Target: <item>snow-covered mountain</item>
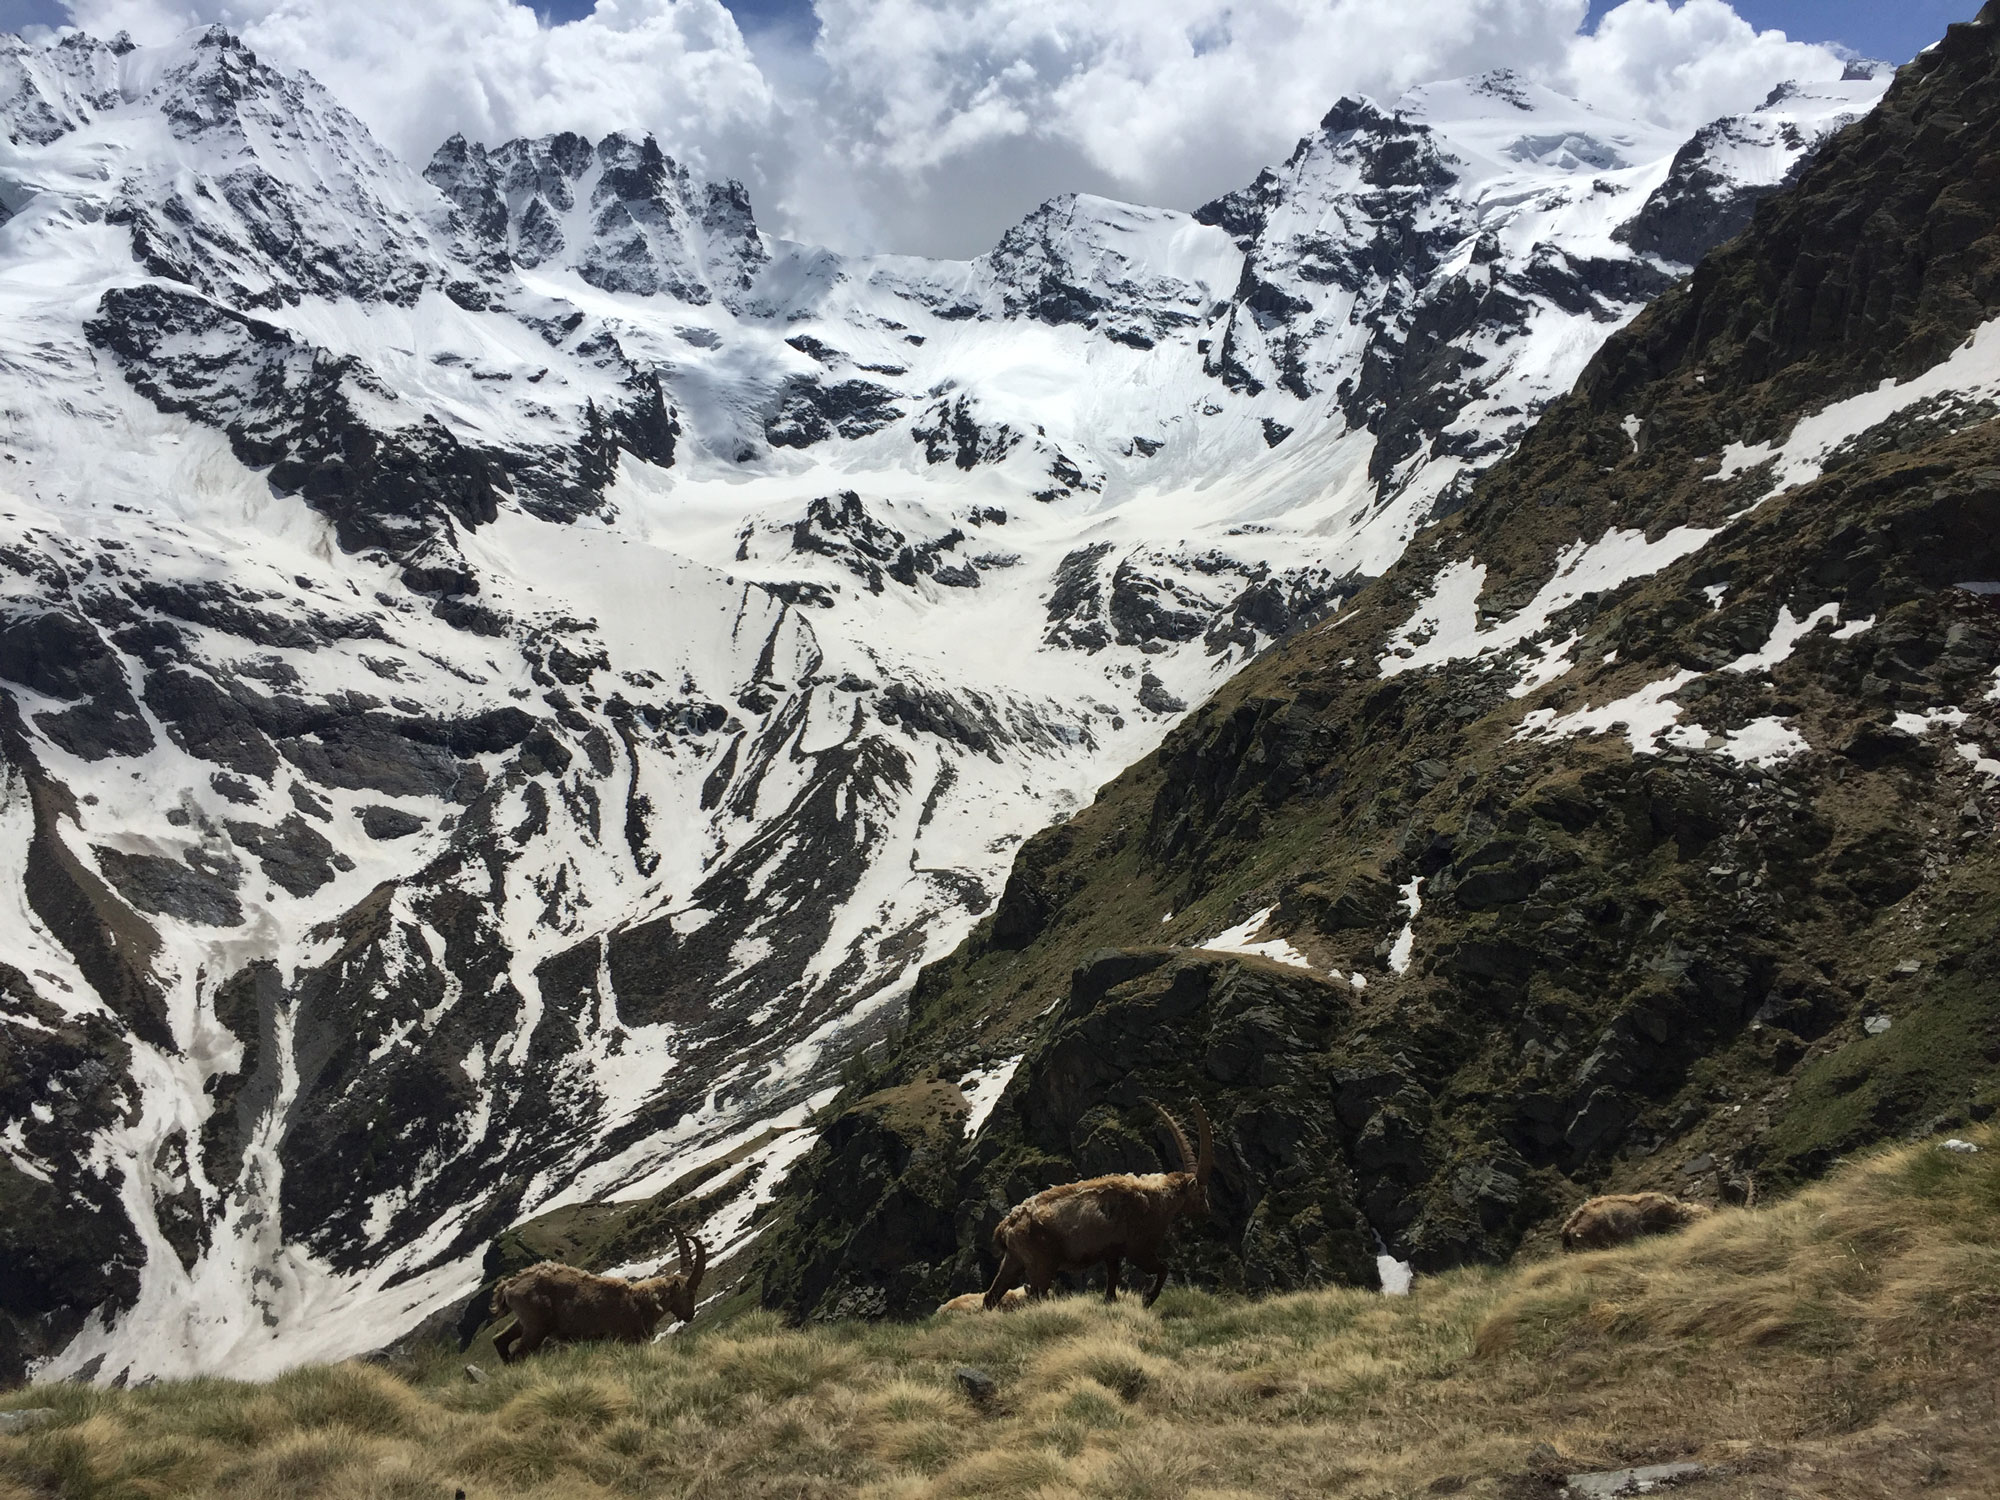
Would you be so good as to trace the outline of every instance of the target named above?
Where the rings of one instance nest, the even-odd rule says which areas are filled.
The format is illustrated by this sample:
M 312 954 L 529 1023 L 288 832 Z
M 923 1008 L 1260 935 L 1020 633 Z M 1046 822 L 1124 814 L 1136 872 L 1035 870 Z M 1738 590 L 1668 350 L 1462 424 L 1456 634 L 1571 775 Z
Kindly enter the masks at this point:
M 761 234 L 741 186 L 700 181 L 643 136 L 445 144 L 421 172 L 389 155 L 325 92 L 212 29 L 156 49 L 83 38 L 0 42 L 0 631 L 0 888 L 0 1247 L 21 1290 L 0 1306 L 0 1367 L 70 1375 L 261 1369 L 370 1347 L 466 1291 L 496 1230 L 563 1201 L 635 1194 L 803 1114 L 842 1055 L 890 1024 L 914 974 L 987 908 L 1022 837 L 1077 807 L 1248 656 L 1332 608 L 1468 490 L 1616 329 L 1884 90 L 1885 77 L 1779 90 L 1760 110 L 1683 139 L 1502 74 L 1420 88 L 1390 108 L 1343 99 L 1286 162 L 1192 216 L 1076 195 L 1051 200 L 973 262 L 846 257 Z

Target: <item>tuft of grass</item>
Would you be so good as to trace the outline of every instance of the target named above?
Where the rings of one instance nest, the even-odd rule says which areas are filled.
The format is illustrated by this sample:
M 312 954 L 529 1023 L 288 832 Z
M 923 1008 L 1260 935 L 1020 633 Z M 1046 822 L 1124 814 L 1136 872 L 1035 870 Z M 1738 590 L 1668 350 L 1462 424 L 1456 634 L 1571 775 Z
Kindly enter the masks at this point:
M 1165 1363 L 1144 1353 L 1136 1343 L 1117 1333 L 1088 1333 L 1055 1344 L 1035 1360 L 1026 1377 L 1031 1387 L 1049 1388 L 1069 1385 L 1078 1377 L 1125 1402 L 1135 1402 L 1157 1385 L 1166 1368 Z
M 515 1395 L 497 1415 L 501 1425 L 521 1428 L 542 1427 L 573 1434 L 594 1434 L 622 1417 L 633 1404 L 629 1390 L 605 1379 L 568 1377 L 536 1382 Z
M 1721 1213 L 1684 1233 L 1611 1251 L 1423 1278 L 1408 1299 L 1339 1288 L 1261 1300 L 1176 1288 L 1152 1310 L 1070 1298 L 1003 1315 L 789 1329 L 764 1314 L 646 1345 L 553 1349 L 471 1386 L 446 1359 L 420 1361 L 402 1374 L 358 1363 L 301 1370 L 264 1385 L 205 1379 L 117 1392 L 58 1386 L 0 1394 L 0 1406 L 52 1406 L 46 1426 L 0 1440 L 0 1500 L 167 1500 L 176 1496 L 420 1500 L 640 1496 L 806 1500 L 935 1500 L 963 1496 L 1056 1500 L 1353 1496 L 1363 1500 L 1447 1493 L 1492 1499 L 1544 1492 L 1542 1443 L 1579 1468 L 1693 1457 L 1755 1473 L 1759 1497 L 1822 1500 L 1896 1493 L 1984 1494 L 2000 1451 L 2000 1132 L 1977 1131 L 1978 1154 L 1944 1153 L 1934 1141 L 1869 1155 L 1788 1201 Z M 953 1379 L 962 1364 L 994 1376 L 1000 1399 L 977 1407 Z
M 852 1354 L 813 1332 L 715 1340 L 708 1349 L 708 1363 L 715 1378 L 733 1393 L 752 1393 L 768 1399 L 785 1399 L 837 1381 L 854 1370 Z
M 274 1425 L 313 1428 L 340 1426 L 355 1432 L 384 1437 L 406 1437 L 418 1432 L 426 1417 L 423 1403 L 405 1382 L 385 1370 L 358 1362 L 330 1366 L 304 1367 L 281 1376 L 268 1387 L 272 1409 L 266 1419 Z
M 1870 1343 L 1901 1343 L 1955 1319 L 1990 1317 L 2000 1306 L 2000 1246 L 1990 1242 L 2000 1193 L 2000 1160 L 1990 1148 L 1972 1156 L 1946 1152 L 1932 1145 L 1876 1153 L 1851 1165 L 1836 1178 L 1758 1213 L 1724 1212 L 1676 1236 L 1647 1241 L 1620 1251 L 1574 1256 L 1524 1269 L 1476 1337 L 1483 1355 L 1513 1349 L 1547 1356 L 1567 1344 L 1677 1342 L 1739 1349 L 1785 1345 L 1822 1355 Z

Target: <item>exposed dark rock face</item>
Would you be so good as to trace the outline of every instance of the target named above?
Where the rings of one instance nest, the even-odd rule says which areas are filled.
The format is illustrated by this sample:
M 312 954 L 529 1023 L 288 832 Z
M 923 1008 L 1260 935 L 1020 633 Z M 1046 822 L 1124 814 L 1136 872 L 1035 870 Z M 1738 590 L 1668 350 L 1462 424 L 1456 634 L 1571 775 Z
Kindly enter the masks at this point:
M 1261 961 L 1143 949 L 1093 954 L 1080 968 L 996 1113 L 969 1143 L 947 1109 L 908 1125 L 900 1105 L 921 1089 L 958 1093 L 950 1084 L 909 1085 L 868 1096 L 834 1121 L 786 1192 L 799 1206 L 772 1253 L 763 1299 L 797 1316 L 920 1315 L 960 1288 L 991 1276 L 990 1232 L 1008 1207 L 1044 1187 L 1079 1176 L 1177 1166 L 1170 1141 L 1156 1140 L 1143 1099 L 1201 1100 L 1218 1127 L 1209 1221 L 1187 1220 L 1170 1239 L 1170 1262 L 1179 1276 L 1256 1291 L 1288 1290 L 1338 1280 L 1373 1283 L 1375 1247 L 1356 1202 L 1355 1150 L 1369 1162 L 1368 1131 L 1328 1112 L 1321 1073 L 1328 1036 L 1350 1015 L 1347 987 Z
M 1083 216 L 1076 195 L 1066 194 L 1046 202 L 1009 231 L 985 259 L 998 285 L 1000 314 L 1010 318 L 1026 318 L 1054 326 L 1072 325 L 1101 332 L 1113 341 L 1140 350 L 1150 349 L 1170 331 L 1198 324 L 1209 310 L 1192 287 L 1178 287 L 1162 296 L 1163 287 L 1149 284 L 1143 268 L 1121 263 L 1116 250 L 1092 264 L 1078 264 L 1075 224 Z
M 1109 616 L 1116 639 L 1125 644 L 1167 641 L 1189 641 L 1202 636 L 1209 622 L 1205 616 L 1191 609 L 1179 608 L 1170 588 L 1142 574 L 1129 558 L 1113 574 L 1109 603 Z
M 403 838 L 421 831 L 427 825 L 424 818 L 397 808 L 375 805 L 361 809 L 361 819 L 364 831 L 370 839 L 389 840 Z
M 116 357 L 129 383 L 161 408 L 222 429 L 245 464 L 268 468 L 271 484 L 282 493 L 296 493 L 333 522 L 340 545 L 352 552 L 378 551 L 401 564 L 408 587 L 450 599 L 477 594 L 479 582 L 457 548 L 458 533 L 493 521 L 503 495 L 547 519 L 567 519 L 597 508 L 621 447 L 663 465 L 672 461 L 675 428 L 654 373 L 633 371 L 624 380 L 632 398 L 605 416 L 592 404 L 586 411 L 583 435 L 572 450 L 481 451 L 465 445 L 432 416 L 385 433 L 357 413 L 355 396 L 387 394 L 377 378 L 356 360 L 315 348 L 293 333 L 191 294 L 146 285 L 109 291 L 86 330 L 93 343 Z
M 32 1175 L 12 1159 L 0 1160 L 0 1262 L 8 1273 L 0 1279 L 0 1382 L 24 1380 L 29 1363 L 77 1334 L 93 1309 L 129 1307 L 137 1296 L 145 1249 L 120 1207 L 121 1174 L 98 1175 L 73 1157 L 72 1143 L 117 1123 L 136 1100 L 127 1091 L 129 1051 L 116 1026 L 102 1016 L 73 1019 L 39 992 L 30 976 L 0 965 L 0 1114 L 15 1125 L 19 1150 L 42 1167 Z
M 951 1083 L 928 1083 L 884 1091 L 860 1101 L 824 1129 L 809 1166 L 789 1181 L 804 1207 L 795 1223 L 803 1227 L 817 1222 L 854 1226 L 850 1235 L 836 1242 L 819 1242 L 807 1230 L 789 1247 L 799 1262 L 800 1276 L 773 1301 L 795 1315 L 835 1317 L 903 1315 L 925 1311 L 937 1302 L 935 1262 L 953 1252 L 959 1197 L 960 1138 L 966 1115 L 965 1099 Z M 874 1209 L 860 1220 L 840 1206 L 861 1199 Z
M 964 395 L 940 401 L 923 411 L 911 429 L 912 436 L 924 450 L 927 463 L 938 464 L 949 461 L 962 470 L 970 470 L 981 464 L 998 462 L 1020 443 L 1022 437 L 1005 423 L 981 424 L 970 398 Z
M 1100 650 L 1111 642 L 1110 632 L 1100 618 L 1104 608 L 1104 594 L 1099 565 L 1114 548 L 1112 543 L 1095 543 L 1066 554 L 1058 567 L 1047 608 L 1050 627 L 1046 638 L 1052 643 L 1090 652 Z
M 1295 636 L 1242 673 L 1076 818 L 1024 845 L 994 913 L 951 959 L 925 970 L 901 1036 L 867 1087 L 907 1087 L 1025 1054 L 993 1117 L 968 1145 L 940 1131 L 926 1166 L 903 1168 L 887 1142 L 842 1165 L 822 1146 L 782 1194 L 760 1281 L 767 1304 L 802 1316 L 907 1309 L 983 1282 L 994 1262 L 983 1235 L 1007 1205 L 1050 1181 L 1148 1163 L 1128 1132 L 1140 1094 L 1202 1097 L 1220 1126 L 1216 1222 L 1179 1232 L 1176 1267 L 1223 1287 L 1371 1281 L 1373 1235 L 1423 1270 L 1502 1257 L 1535 1242 L 1587 1191 L 1652 1187 L 1721 1200 L 1792 1184 L 1869 1142 L 1985 1117 L 2000 1106 L 2000 990 L 1993 960 L 2000 874 L 1990 843 L 2000 783 L 1974 765 L 2000 744 L 2000 613 L 1963 581 L 2000 577 L 2000 424 L 1976 403 L 1929 409 L 1848 442 L 1818 478 L 1772 494 L 1768 468 L 1716 482 L 1722 445 L 1782 440 L 1801 415 L 1936 365 L 2000 310 L 2000 175 L 2000 5 L 1903 70 L 1882 110 L 1829 143 L 1797 183 L 1619 337 L 1470 499 L 1325 627 Z M 1549 581 L 1564 550 L 1618 526 L 1658 538 L 1683 525 L 1702 532 L 1678 559 L 1559 609 L 1521 642 L 1401 671 L 1440 576 L 1477 560 L 1488 640 Z M 1560 732 L 1564 714 L 1668 691 L 1681 725 L 1671 739 L 1618 723 Z M 1218 931 L 1261 916 L 1311 970 L 1198 951 Z M 1817 612 L 1817 626 L 1764 662 L 1779 625 Z M 1567 672 L 1532 675 L 1542 647 L 1567 642 Z M 1742 742 L 1780 726 L 1798 743 L 1751 755 Z M 826 1190 L 841 1171 L 867 1187 L 844 1201 Z M 1246 198 L 1216 209 L 1218 223 L 1255 218 Z
M 141 715 L 118 657 L 90 622 L 66 611 L 53 610 L 12 617 L 0 626 L 0 677 L 75 706 L 36 715 L 36 725 L 63 749 L 85 760 L 144 754 L 154 743 L 152 732 Z
M 1176 714 L 1185 711 L 1187 705 L 1184 701 L 1172 695 L 1160 679 L 1149 673 L 1142 677 L 1138 695 L 1141 706 L 1155 713 Z
M 206 869 L 161 856 L 130 854 L 111 849 L 93 849 L 100 870 L 126 900 L 142 912 L 171 915 L 198 925 L 229 927 L 241 925 L 244 913 L 235 893 L 240 880 L 240 866 L 217 859 L 209 861 Z
M 1427 197 L 1450 181 L 1450 172 L 1425 127 L 1383 113 L 1369 101 L 1343 97 L 1320 121 L 1317 140 L 1335 144 L 1352 157 L 1361 180 L 1378 196 L 1367 204 L 1366 219 L 1376 227 L 1372 239 L 1358 250 L 1330 238 L 1309 247 L 1306 279 L 1359 291 L 1369 277 L 1398 269 L 1405 253 L 1402 246 L 1415 230 L 1414 213 Z M 1198 208 L 1196 219 L 1222 228 L 1243 244 L 1254 243 L 1266 232 L 1274 211 L 1288 196 L 1283 175 L 1267 169 L 1250 186 Z M 1297 165 L 1311 149 L 1314 141 L 1301 142 L 1287 166 Z M 1290 309 L 1267 297 L 1270 311 L 1281 317 Z M 1251 267 L 1244 272 L 1254 286 L 1267 284 Z
M 294 895 L 308 895 L 332 879 L 336 867 L 344 860 L 326 837 L 295 812 L 274 828 L 233 820 L 226 825 L 235 843 L 258 861 L 265 877 Z
M 1650 196 L 1638 215 L 1614 231 L 1614 237 L 1642 253 L 1691 266 L 1708 250 L 1737 235 L 1749 225 L 1758 204 L 1795 183 L 1811 163 L 1816 144 L 1803 139 L 1795 125 L 1754 115 L 1724 118 L 1702 127 L 1676 155 L 1665 182 Z M 1732 175 L 1727 164 L 1730 154 L 1775 148 L 1799 154 L 1789 172 L 1777 183 L 1744 183 Z M 1793 86 L 1783 84 L 1764 105 L 1767 110 L 1783 105 Z
M 1155 656 L 1175 644 L 1202 640 L 1209 656 L 1237 649 L 1245 661 L 1265 645 L 1329 613 L 1359 585 L 1353 577 L 1335 577 L 1324 567 L 1305 566 L 1276 572 L 1264 565 L 1246 565 L 1214 551 L 1192 552 L 1147 548 L 1131 550 L 1112 569 L 1107 590 L 1102 565 L 1115 549 L 1110 543 L 1095 543 L 1068 553 L 1058 566 L 1047 606 L 1046 643 L 1094 654 L 1115 642 Z
M 739 182 L 697 183 L 685 167 L 663 153 L 652 136 L 608 135 L 594 145 L 571 131 L 535 139 L 516 139 L 490 151 L 454 135 L 435 155 L 423 175 L 451 200 L 455 232 L 479 263 L 494 269 L 571 263 L 586 282 L 608 292 L 667 297 L 692 305 L 735 300 L 749 290 L 755 271 L 768 257 L 756 229 L 747 193 Z M 563 223 L 577 206 L 580 192 L 587 194 L 589 237 L 581 246 L 566 243 Z
M 203 1126 L 199 1142 L 200 1159 L 209 1181 L 226 1191 L 238 1180 L 244 1166 L 244 1150 L 259 1120 L 278 1095 L 280 1059 L 277 1052 L 277 1011 L 285 996 L 283 978 L 274 963 L 262 962 L 247 965 L 216 989 L 215 1016 L 236 1037 L 243 1048 L 237 1066 L 214 1077 L 208 1089 L 216 1107 Z
M 766 436 L 774 447 L 806 448 L 836 435 L 846 439 L 858 438 L 880 430 L 903 416 L 903 411 L 893 404 L 899 397 L 895 391 L 867 381 L 849 380 L 823 386 L 818 380 L 799 378 L 788 385 L 776 410 L 766 421 Z
M 957 550 L 968 538 L 957 526 L 932 538 L 913 538 L 874 514 L 852 490 L 810 501 L 802 518 L 789 529 L 790 551 L 837 558 L 872 593 L 881 594 L 888 580 L 912 588 L 921 576 L 947 587 L 979 587 L 979 573 L 972 564 L 957 557 Z
M 74 799 L 65 786 L 49 777 L 34 753 L 11 695 L 0 694 L 0 747 L 10 771 L 24 783 L 32 811 L 34 832 L 28 846 L 24 885 L 29 907 L 69 953 L 102 1002 L 136 1037 L 169 1052 L 176 1050 L 152 961 L 158 949 L 158 937 L 69 846 L 62 832 L 66 815 L 73 821 Z

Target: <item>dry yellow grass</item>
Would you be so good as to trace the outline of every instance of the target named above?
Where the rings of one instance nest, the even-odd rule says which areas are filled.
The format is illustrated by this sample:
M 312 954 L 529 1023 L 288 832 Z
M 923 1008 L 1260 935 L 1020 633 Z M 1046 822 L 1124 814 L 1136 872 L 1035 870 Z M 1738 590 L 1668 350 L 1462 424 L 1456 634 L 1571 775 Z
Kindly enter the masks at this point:
M 470 1385 L 450 1358 L 402 1374 L 359 1364 L 303 1370 L 263 1386 L 200 1380 L 116 1393 L 57 1386 L 9 1393 L 0 1406 L 54 1405 L 53 1424 L 0 1442 L 0 1497 L 326 1496 L 344 1500 L 499 1496 L 848 1497 L 889 1500 L 966 1496 L 1053 1500 L 1239 1500 L 1251 1496 L 1553 1496 L 1559 1470 L 1693 1457 L 1728 1471 L 1679 1493 L 1758 1497 L 1934 1496 L 1967 1500 L 2000 1493 L 2000 1139 L 1984 1133 L 1977 1156 L 1923 1144 L 1864 1159 L 1796 1199 L 1616 1251 L 1421 1280 L 1408 1300 L 1338 1290 L 1252 1302 L 1173 1290 L 1152 1311 L 1067 1299 L 1008 1315 L 786 1331 L 764 1317 L 646 1347 L 556 1350 Z M 963 1363 L 994 1375 L 1000 1392 L 988 1409 L 973 1405 L 952 1380 Z

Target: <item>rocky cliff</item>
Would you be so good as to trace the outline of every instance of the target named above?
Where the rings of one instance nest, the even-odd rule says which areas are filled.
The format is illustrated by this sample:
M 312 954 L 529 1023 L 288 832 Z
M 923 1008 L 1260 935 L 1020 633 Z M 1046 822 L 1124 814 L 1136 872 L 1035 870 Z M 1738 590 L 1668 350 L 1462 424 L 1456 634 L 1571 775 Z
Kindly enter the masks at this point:
M 1988 1115 L 2000 1104 L 2000 869 L 1993 846 L 2000 777 L 2000 5 L 1903 69 L 1887 98 L 1599 353 L 1507 458 L 1338 615 L 1295 636 L 1238 674 L 1083 811 L 1025 844 L 994 910 L 950 958 L 923 970 L 903 1030 L 869 1079 L 856 1079 L 780 1194 L 760 1265 L 763 1301 L 803 1317 L 919 1311 L 991 1274 L 990 1227 L 1023 1194 L 1081 1173 L 1154 1166 L 1162 1145 L 1140 1099 L 1202 1100 L 1219 1127 L 1214 1217 L 1179 1231 L 1175 1269 L 1204 1284 L 1253 1289 L 1373 1280 L 1382 1251 L 1425 1270 L 1509 1256 L 1591 1191 L 1645 1187 L 1731 1201 L 1800 1182 L 1855 1148 Z M 924 1086 L 975 1101 L 967 1129 L 950 1110 L 905 1122 L 874 1107 L 877 1090 Z

